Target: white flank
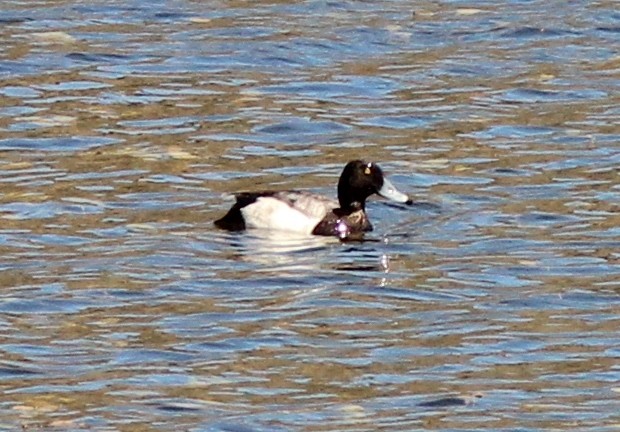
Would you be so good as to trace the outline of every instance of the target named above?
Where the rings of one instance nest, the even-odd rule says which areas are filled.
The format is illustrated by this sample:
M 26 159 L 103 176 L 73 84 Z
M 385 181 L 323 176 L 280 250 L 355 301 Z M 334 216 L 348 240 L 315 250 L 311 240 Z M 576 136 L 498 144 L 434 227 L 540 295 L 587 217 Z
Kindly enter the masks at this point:
M 292 207 L 287 203 L 273 197 L 259 197 L 256 202 L 242 208 L 241 211 L 247 227 L 264 229 L 290 231 L 306 234 L 311 234 L 314 228 L 322 219 L 325 214 L 319 215 L 308 215 Z

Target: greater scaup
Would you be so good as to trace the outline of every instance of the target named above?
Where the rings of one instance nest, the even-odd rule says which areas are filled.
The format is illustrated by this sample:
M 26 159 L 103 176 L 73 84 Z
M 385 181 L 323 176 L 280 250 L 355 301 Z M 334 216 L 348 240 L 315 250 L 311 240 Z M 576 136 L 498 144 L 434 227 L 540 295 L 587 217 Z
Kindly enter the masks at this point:
M 412 200 L 408 196 L 401 192 L 386 178 L 378 165 L 354 159 L 345 166 L 338 183 L 338 201 L 305 191 L 278 191 L 244 192 L 236 195 L 236 202 L 225 216 L 214 222 L 217 227 L 233 231 L 255 228 L 292 231 L 307 234 L 334 236 L 345 239 L 351 235 L 373 230 L 365 211 L 366 198 L 375 193 L 390 200 L 401 203 L 412 204 Z

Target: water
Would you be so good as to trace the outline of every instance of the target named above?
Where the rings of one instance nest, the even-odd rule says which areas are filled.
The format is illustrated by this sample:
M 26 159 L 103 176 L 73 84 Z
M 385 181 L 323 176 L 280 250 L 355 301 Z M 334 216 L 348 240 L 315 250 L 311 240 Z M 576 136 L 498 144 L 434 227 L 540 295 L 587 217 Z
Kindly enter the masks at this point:
M 612 431 L 620 425 L 620 223 L 618 73 L 620 15 L 614 2 L 478 2 L 333 1 L 279 2 L 14 1 L 4 1 L 0 10 L 0 354 L 0 430 L 201 431 L 551 430 Z M 228 233 L 215 230 L 211 222 L 228 210 L 230 191 L 266 188 L 301 188 L 332 195 L 339 172 L 348 160 L 360 157 L 378 162 L 400 188 L 414 195 L 417 204 L 410 209 L 373 199 L 368 210 L 376 230 L 360 242 L 342 244 L 333 239 L 279 238 L 263 233 Z

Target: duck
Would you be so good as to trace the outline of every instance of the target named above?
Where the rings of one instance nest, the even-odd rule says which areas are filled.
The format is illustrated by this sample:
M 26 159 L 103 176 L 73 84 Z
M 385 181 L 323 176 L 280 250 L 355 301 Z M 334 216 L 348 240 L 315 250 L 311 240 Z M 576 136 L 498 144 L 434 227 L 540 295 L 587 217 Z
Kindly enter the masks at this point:
M 337 187 L 337 200 L 306 191 L 287 190 L 283 191 L 269 190 L 254 192 L 243 192 L 235 194 L 236 202 L 224 216 L 213 223 L 220 229 L 231 231 L 242 231 L 251 228 L 294 232 L 306 235 L 335 236 L 343 240 L 374 230 L 366 212 L 366 199 L 375 194 L 395 202 L 410 205 L 414 202 L 408 195 L 399 191 L 384 174 L 382 169 L 376 163 L 359 160 L 352 160 L 346 164 L 340 176 Z

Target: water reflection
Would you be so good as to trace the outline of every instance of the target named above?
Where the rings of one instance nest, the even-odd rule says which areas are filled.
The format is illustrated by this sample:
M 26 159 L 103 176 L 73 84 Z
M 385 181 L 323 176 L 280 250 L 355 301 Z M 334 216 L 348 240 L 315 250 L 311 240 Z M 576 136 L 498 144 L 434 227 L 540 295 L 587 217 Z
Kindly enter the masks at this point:
M 339 242 L 336 238 L 305 235 L 287 231 L 257 230 L 250 230 L 244 233 L 226 233 L 226 241 L 230 242 L 231 250 L 242 260 L 257 265 L 257 271 L 275 273 L 285 275 L 296 274 L 301 277 L 311 277 L 320 270 L 321 261 L 316 257 L 328 253 L 330 248 L 337 246 Z

